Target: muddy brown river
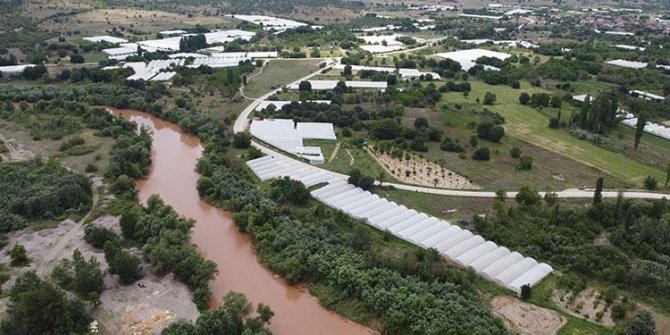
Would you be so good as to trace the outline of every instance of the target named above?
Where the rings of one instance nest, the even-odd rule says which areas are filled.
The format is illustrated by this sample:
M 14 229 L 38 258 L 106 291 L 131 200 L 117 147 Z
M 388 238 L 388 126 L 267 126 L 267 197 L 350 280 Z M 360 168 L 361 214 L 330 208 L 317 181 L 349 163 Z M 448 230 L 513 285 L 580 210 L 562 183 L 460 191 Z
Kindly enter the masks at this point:
M 199 176 L 194 170 L 196 163 L 202 153 L 203 148 L 198 138 L 182 132 L 177 125 L 162 120 L 149 114 L 132 110 L 109 109 L 114 113 L 148 128 L 153 132 L 152 161 L 150 172 L 146 179 L 138 181 L 139 199 L 143 204 L 151 194 L 157 194 L 183 216 L 195 219 L 196 223 L 192 232 L 191 240 L 206 257 L 217 264 L 219 274 L 210 284 L 213 294 L 213 299 L 218 303 L 226 293 L 232 290 L 245 294 L 253 304 L 262 303 L 269 305 L 275 313 L 269 327 L 274 334 L 284 335 L 317 334 L 321 335 L 376 334 L 372 330 L 342 317 L 323 308 L 315 297 L 311 296 L 306 289 L 287 285 L 284 280 L 264 267 L 255 252 L 249 235 L 240 233 L 232 221 L 230 213 L 212 206 L 201 200 L 195 187 Z

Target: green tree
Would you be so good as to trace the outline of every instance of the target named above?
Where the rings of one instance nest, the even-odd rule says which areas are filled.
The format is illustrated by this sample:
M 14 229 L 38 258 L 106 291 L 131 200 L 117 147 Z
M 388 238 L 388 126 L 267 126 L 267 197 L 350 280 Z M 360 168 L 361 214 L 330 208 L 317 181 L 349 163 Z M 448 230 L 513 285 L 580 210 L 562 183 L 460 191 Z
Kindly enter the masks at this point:
M 498 125 L 491 127 L 491 128 L 488 132 L 488 140 L 495 143 L 499 143 L 505 135 L 505 131 L 503 127 L 499 125 Z
M 110 189 L 113 193 L 122 197 L 131 198 L 135 198 L 137 192 L 135 188 L 135 180 L 130 177 L 126 175 L 121 175 L 110 185 Z
M 293 180 L 287 177 L 274 180 L 271 184 L 271 197 L 279 203 L 283 204 L 288 203 L 301 206 L 306 204 L 309 200 L 310 196 L 309 192 L 301 182 Z
M 604 178 L 600 177 L 597 180 L 593 198 L 593 204 L 598 204 L 602 202 L 602 194 L 604 183 Z
M 539 204 L 542 198 L 537 191 L 527 186 L 523 186 L 517 194 L 516 194 L 515 198 L 518 203 L 523 206 L 530 207 Z
M 110 273 L 119 275 L 119 282 L 125 285 L 131 284 L 143 277 L 143 274 L 140 259 L 133 255 L 127 251 L 122 249 L 118 240 L 111 240 L 106 242 L 104 246 L 105 258 L 109 266 Z
M 15 244 L 12 248 L 9 253 L 11 260 L 10 265 L 11 263 L 11 266 L 21 267 L 26 265 L 30 262 L 27 256 L 27 252 L 24 246 L 20 244 Z
M 74 53 L 70 55 L 70 62 L 80 64 L 85 62 L 85 60 L 83 56 L 77 53 Z
M 304 91 L 310 91 L 312 90 L 312 86 L 310 81 L 301 81 L 299 84 L 299 91 L 303 92 Z
M 495 192 L 496 196 L 496 199 L 502 202 L 505 202 L 507 198 L 507 194 L 505 190 L 504 189 L 500 189 Z
M 233 139 L 232 143 L 234 148 L 249 148 L 251 145 L 251 134 L 247 132 L 239 132 L 241 133 L 236 133 L 233 135 Z
M 562 101 L 560 97 L 556 95 L 553 95 L 550 102 L 551 107 L 556 108 L 561 108 L 562 104 Z
M 520 157 L 520 161 L 518 166 L 517 167 L 518 170 L 524 171 L 531 170 L 532 168 L 533 161 L 532 157 L 531 157 L 527 155 L 524 155 Z
M 644 111 L 639 114 L 638 120 L 636 125 L 635 136 L 634 148 L 637 149 L 640 143 L 642 135 L 644 134 L 644 128 L 646 124 L 647 119 L 647 115 Z
M 429 126 L 427 119 L 423 117 L 419 117 L 415 119 L 414 123 L 414 127 L 418 129 L 428 128 Z
M 346 64 L 343 71 L 343 75 L 347 77 L 352 76 L 352 66 L 347 64 L 347 66 Z
M 644 187 L 649 190 L 655 190 L 657 187 L 657 181 L 654 177 L 650 176 L 647 176 L 644 181 Z
M 521 105 L 526 105 L 530 102 L 531 98 L 531 97 L 528 93 L 524 92 L 522 92 L 519 97 L 519 101 Z
M 532 290 L 530 286 L 526 284 L 526 285 L 521 286 L 521 289 L 520 296 L 522 300 L 527 301 L 532 297 Z
M 472 158 L 475 160 L 485 161 L 489 161 L 490 159 L 490 152 L 489 148 L 485 147 L 481 147 L 483 148 L 480 148 L 474 152 Z
M 515 146 L 510 149 L 510 156 L 513 158 L 520 158 L 522 153 L 522 150 L 517 146 Z
M 670 182 L 670 163 L 669 163 L 666 168 L 666 177 L 665 186 L 667 187 Z
M 485 94 L 483 101 L 483 104 L 486 105 L 493 105 L 495 104 L 497 99 L 495 94 L 487 91 Z
M 557 193 L 553 192 L 546 192 L 544 196 L 544 200 L 547 205 L 547 206 L 551 207 L 555 205 L 559 202 L 559 198 Z
M 636 314 L 626 327 L 625 330 L 626 335 L 656 335 L 656 329 L 654 319 L 650 313 L 646 311 L 641 311 L 640 313 Z
M 68 299 L 63 292 L 51 284 L 39 278 L 35 272 L 28 272 L 19 276 L 9 293 L 9 302 L 6 315 L 0 326 L 0 333 L 8 335 L 72 334 L 82 334 L 87 333 L 91 318 L 85 305 L 78 299 Z
M 85 228 L 85 235 L 83 239 L 91 245 L 96 248 L 103 248 L 106 241 L 118 238 L 118 236 L 112 231 L 104 227 L 99 226 L 95 225 L 90 225 Z
M 63 259 L 53 269 L 51 275 L 52 279 L 63 289 L 74 292 L 82 298 L 91 301 L 97 301 L 104 288 L 103 283 L 103 274 L 99 264 L 93 255 L 87 262 L 79 250 L 75 249 L 71 259 Z

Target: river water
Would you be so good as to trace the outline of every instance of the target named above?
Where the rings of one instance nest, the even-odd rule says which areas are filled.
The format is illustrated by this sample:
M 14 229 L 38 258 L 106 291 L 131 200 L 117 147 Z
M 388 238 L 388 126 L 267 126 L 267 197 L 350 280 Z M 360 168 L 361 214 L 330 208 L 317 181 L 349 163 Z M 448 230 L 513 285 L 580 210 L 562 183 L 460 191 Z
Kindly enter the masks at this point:
M 195 187 L 199 176 L 194 170 L 196 163 L 204 150 L 197 137 L 182 132 L 179 127 L 149 114 L 132 110 L 111 109 L 112 113 L 133 121 L 150 129 L 153 134 L 152 163 L 148 177 L 137 182 L 140 202 L 144 203 L 150 195 L 157 194 L 181 215 L 197 220 L 191 235 L 191 242 L 197 246 L 204 256 L 216 263 L 220 274 L 210 283 L 214 301 L 218 304 L 226 293 L 231 290 L 244 293 L 253 304 L 262 303 L 270 306 L 275 313 L 269 328 L 274 334 L 283 335 L 317 334 L 321 335 L 376 334 L 372 330 L 342 317 L 323 308 L 315 297 L 311 296 L 306 289 L 289 285 L 281 278 L 262 266 L 255 252 L 249 235 L 240 233 L 232 220 L 230 213 L 211 206 L 201 200 Z

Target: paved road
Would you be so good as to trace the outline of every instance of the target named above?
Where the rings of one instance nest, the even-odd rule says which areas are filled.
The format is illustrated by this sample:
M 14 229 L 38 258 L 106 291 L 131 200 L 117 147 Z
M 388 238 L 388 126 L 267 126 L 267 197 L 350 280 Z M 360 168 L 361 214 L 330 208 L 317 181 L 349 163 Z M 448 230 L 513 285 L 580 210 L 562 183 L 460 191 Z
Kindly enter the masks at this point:
M 397 189 L 439 195 L 480 198 L 496 198 L 495 192 L 485 191 L 470 191 L 432 188 L 404 184 L 384 182 L 381 186 L 391 186 Z M 245 131 L 249 124 L 248 120 L 249 116 L 259 104 L 283 89 L 278 88 L 258 98 L 245 108 L 239 115 L 234 124 L 234 132 L 237 133 Z M 639 191 L 627 191 L 623 192 L 623 198 L 647 199 L 659 199 L 666 198 L 670 199 L 670 194 Z M 593 198 L 594 190 L 568 189 L 560 192 L 555 192 L 559 198 Z M 268 147 L 252 140 L 252 145 L 268 155 L 274 155 L 283 156 L 291 159 L 295 159 L 294 157 L 284 154 L 273 148 Z M 306 80 L 321 73 L 325 69 L 330 69 L 337 63 L 337 59 L 328 60 L 326 67 L 310 74 L 294 82 Z M 343 180 L 348 178 L 348 176 L 328 170 L 297 160 L 305 165 L 315 169 L 324 171 Z M 609 190 L 602 193 L 603 198 L 616 198 L 619 192 L 615 190 Z M 514 197 L 517 192 L 507 192 L 507 197 Z M 539 192 L 543 196 L 547 192 Z

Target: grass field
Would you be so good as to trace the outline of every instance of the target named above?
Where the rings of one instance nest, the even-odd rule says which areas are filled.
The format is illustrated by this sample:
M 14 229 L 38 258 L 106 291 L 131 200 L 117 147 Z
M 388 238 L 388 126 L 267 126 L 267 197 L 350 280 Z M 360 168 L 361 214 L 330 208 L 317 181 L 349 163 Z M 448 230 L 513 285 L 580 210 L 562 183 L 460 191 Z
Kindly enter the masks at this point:
M 317 60 L 311 60 L 291 59 L 289 60 L 272 60 L 265 66 L 260 74 L 249 79 L 248 84 L 244 89 L 245 95 L 248 97 L 255 98 L 259 97 L 275 88 L 288 84 L 305 76 L 317 70 L 318 66 L 321 61 Z
M 0 120 L 0 131 L 17 149 L 31 152 L 34 156 L 44 159 L 51 157 L 58 157 L 63 165 L 76 171 L 84 173 L 87 165 L 92 164 L 99 168 L 95 175 L 104 176 L 107 170 L 109 159 L 109 153 L 113 144 L 113 140 L 108 137 L 99 137 L 94 135 L 96 130 L 83 128 L 77 135 L 85 140 L 85 144 L 74 148 L 69 154 L 58 151 L 60 144 L 72 136 L 67 136 L 60 140 L 43 139 L 38 141 L 34 140 L 30 134 L 30 130 L 23 125 L 18 123 L 4 120 Z M 76 151 L 80 149 L 87 149 L 80 152 Z
M 664 180 L 665 175 L 662 170 L 639 162 L 634 159 L 578 139 L 573 137 L 565 131 L 548 128 L 548 123 L 551 113 L 538 111 L 529 106 L 523 106 L 518 103 L 518 97 L 521 91 L 529 94 L 546 91 L 540 88 L 531 87 L 527 82 L 523 82 L 521 89 L 515 90 L 505 86 L 493 86 L 477 81 L 472 81 L 472 90 L 468 98 L 456 93 L 443 94 L 443 103 L 460 103 L 466 108 L 475 104 L 476 97 L 482 99 L 487 91 L 494 93 L 497 97 L 497 103 L 492 106 L 486 106 L 490 111 L 500 113 L 506 120 L 505 127 L 506 133 L 521 140 L 541 147 L 564 156 L 565 160 L 573 159 L 598 169 L 623 181 L 639 187 L 646 176 L 652 176 L 659 180 Z M 569 114 L 569 110 L 564 106 L 564 118 Z

